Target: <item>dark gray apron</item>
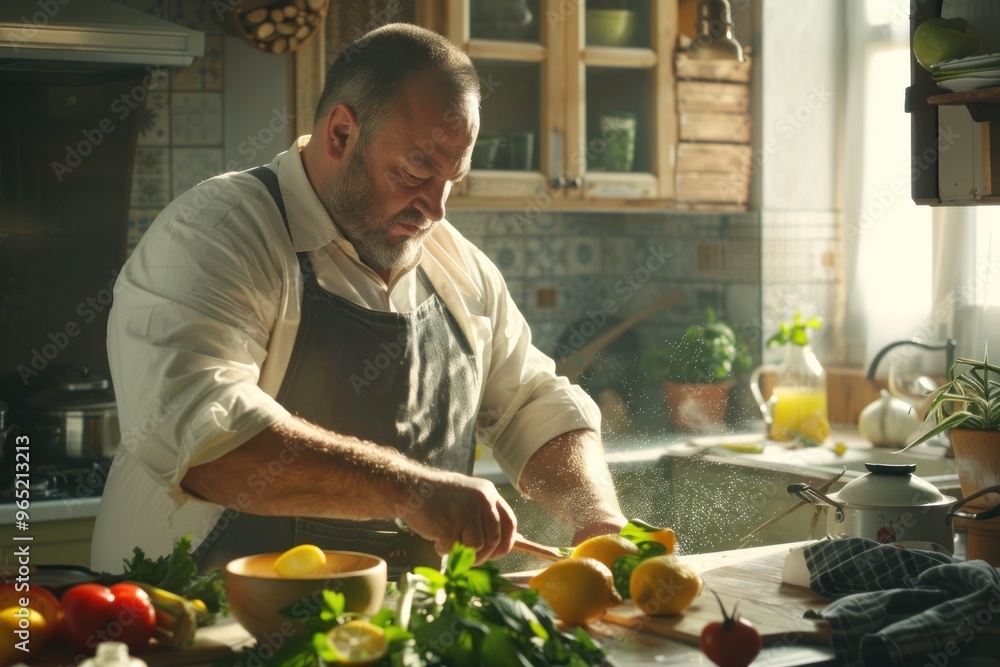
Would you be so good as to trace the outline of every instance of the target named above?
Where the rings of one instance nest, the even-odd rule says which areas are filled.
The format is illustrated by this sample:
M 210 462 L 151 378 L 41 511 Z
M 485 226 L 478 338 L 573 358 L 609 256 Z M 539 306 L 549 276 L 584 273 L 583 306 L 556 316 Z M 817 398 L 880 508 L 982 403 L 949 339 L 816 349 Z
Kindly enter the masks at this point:
M 437 468 L 472 473 L 479 382 L 476 364 L 470 347 L 459 326 L 418 266 L 418 277 L 432 295 L 410 313 L 371 311 L 322 289 L 317 282 L 307 253 L 297 253 L 304 281 L 300 323 L 290 362 L 276 400 L 294 415 L 332 431 L 394 447 L 407 456 Z M 387 560 L 392 575 L 417 565 L 441 566 L 432 543 L 409 533 L 400 533 L 392 520 L 352 521 L 302 517 L 259 516 L 227 509 L 195 555 L 203 572 L 221 568 L 231 559 L 250 554 L 284 550 L 305 542 L 323 548 L 373 553 Z M 268 187 L 288 230 L 288 222 L 276 175 L 264 166 L 248 171 Z M 418 508 L 432 489 L 411 489 L 409 500 L 401 505 L 399 515 Z

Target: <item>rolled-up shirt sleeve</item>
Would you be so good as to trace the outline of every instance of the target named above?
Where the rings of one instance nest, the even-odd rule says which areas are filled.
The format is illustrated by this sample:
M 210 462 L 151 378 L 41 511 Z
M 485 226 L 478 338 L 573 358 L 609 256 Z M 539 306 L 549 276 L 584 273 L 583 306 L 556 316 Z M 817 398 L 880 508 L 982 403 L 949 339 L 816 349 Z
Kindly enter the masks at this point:
M 520 476 L 529 459 L 543 444 L 564 433 L 581 429 L 591 429 L 600 433 L 600 412 L 596 404 L 582 388 L 557 375 L 554 361 L 532 344 L 530 327 L 513 301 L 499 272 L 483 255 L 482 258 L 487 298 L 486 306 L 492 325 L 491 353 L 486 375 L 486 383 L 478 423 L 478 434 L 481 443 L 492 448 L 494 458 L 506 476 L 520 489 Z
M 221 219 L 200 219 L 197 213 L 186 215 L 183 199 L 167 208 L 136 249 L 142 260 L 127 263 L 116 284 L 114 305 L 109 318 L 109 359 L 118 399 L 123 448 L 181 505 L 188 499 L 179 484 L 190 467 L 219 458 L 277 421 L 288 417 L 288 412 L 257 384 L 267 355 L 267 340 L 288 294 L 275 265 L 280 265 L 280 253 L 264 239 L 231 233 L 241 222 L 238 208 Z

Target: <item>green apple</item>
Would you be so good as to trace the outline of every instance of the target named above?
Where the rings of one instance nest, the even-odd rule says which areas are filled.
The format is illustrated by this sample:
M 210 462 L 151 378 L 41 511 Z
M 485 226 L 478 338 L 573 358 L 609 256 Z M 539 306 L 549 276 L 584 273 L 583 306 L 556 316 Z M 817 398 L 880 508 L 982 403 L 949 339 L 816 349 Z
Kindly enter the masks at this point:
M 981 38 L 979 34 L 972 32 L 968 23 L 964 18 L 931 18 L 918 25 L 913 37 L 913 50 L 918 63 L 930 72 L 934 66 L 944 61 L 971 56 L 978 50 Z

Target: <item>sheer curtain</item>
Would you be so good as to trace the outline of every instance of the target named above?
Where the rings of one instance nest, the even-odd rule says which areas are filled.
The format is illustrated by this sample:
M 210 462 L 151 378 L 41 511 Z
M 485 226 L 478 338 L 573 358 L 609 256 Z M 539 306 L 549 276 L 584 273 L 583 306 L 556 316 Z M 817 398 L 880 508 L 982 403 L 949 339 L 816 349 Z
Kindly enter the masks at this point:
M 904 91 L 909 82 L 909 0 L 845 1 L 847 32 L 845 135 L 843 182 L 845 254 L 845 326 L 851 361 L 864 367 L 890 341 L 906 338 L 940 341 L 950 336 L 959 341 L 958 355 L 980 357 L 991 331 L 1000 331 L 1000 235 L 1000 207 L 931 207 L 915 205 L 910 197 L 910 120 L 903 108 Z M 901 361 L 913 370 L 937 374 L 945 370 L 941 353 L 921 354 L 910 347 Z M 1000 340 L 993 346 L 1000 362 Z M 880 366 L 880 376 L 889 370 Z

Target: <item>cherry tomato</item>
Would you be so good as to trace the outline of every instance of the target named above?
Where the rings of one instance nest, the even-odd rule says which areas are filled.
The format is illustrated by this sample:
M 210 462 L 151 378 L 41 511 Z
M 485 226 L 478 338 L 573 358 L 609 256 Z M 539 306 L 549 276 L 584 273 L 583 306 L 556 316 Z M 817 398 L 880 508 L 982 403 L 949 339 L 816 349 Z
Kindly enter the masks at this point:
M 719 667 L 746 667 L 752 663 L 762 648 L 762 639 L 757 630 L 747 622 L 740 620 L 734 609 L 732 616 L 728 615 L 718 595 L 711 591 L 718 601 L 723 615 L 723 621 L 709 623 L 702 631 L 700 638 L 700 646 L 703 653 Z
M 155 609 L 147 593 L 139 587 L 129 583 L 121 583 L 108 587 L 92 583 L 85 583 L 72 587 L 63 594 L 61 600 L 64 616 L 64 634 L 79 650 L 94 652 L 98 643 L 105 641 L 119 641 L 128 645 L 130 652 L 137 652 L 146 646 L 153 635 L 156 625 Z
M 23 583 L 8 582 L 0 585 L 0 609 L 11 607 L 26 607 L 40 614 L 45 620 L 50 633 L 56 633 L 61 625 L 62 611 L 58 598 L 46 589 L 36 585 L 30 585 Z M 21 604 L 26 601 L 26 605 Z

